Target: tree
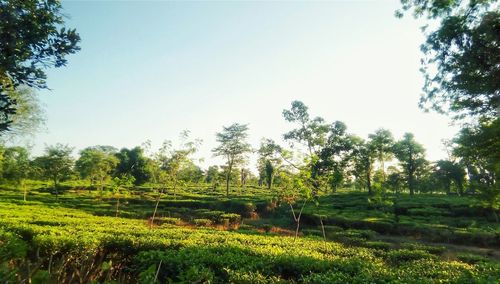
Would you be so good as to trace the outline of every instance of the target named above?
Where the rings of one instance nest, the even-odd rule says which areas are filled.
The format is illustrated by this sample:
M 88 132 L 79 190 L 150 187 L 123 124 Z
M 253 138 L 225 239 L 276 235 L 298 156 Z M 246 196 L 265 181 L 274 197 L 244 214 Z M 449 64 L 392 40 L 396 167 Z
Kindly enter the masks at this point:
M 25 180 L 28 176 L 30 171 L 30 167 L 29 152 L 26 148 L 20 147 L 9 147 L 4 150 L 2 160 L 2 176 L 5 180 L 9 181 L 22 188 L 24 192 L 24 201 L 26 201 L 27 193 L 27 189 L 25 184 Z
M 284 139 L 292 142 L 296 142 L 302 145 L 306 148 L 307 154 L 306 162 L 311 174 L 312 184 L 316 192 L 321 186 L 321 182 L 319 170 L 317 166 L 320 153 L 327 141 L 327 134 L 330 127 L 325 123 L 323 118 L 318 117 L 311 119 L 308 112 L 308 108 L 302 101 L 293 101 L 290 111 L 285 109 L 282 113 L 286 121 L 297 124 L 298 127 L 284 134 Z
M 115 215 L 115 217 L 118 217 L 120 212 L 120 197 L 123 195 L 128 193 L 127 189 L 134 185 L 134 178 L 135 177 L 131 176 L 126 175 L 128 176 L 116 177 L 112 178 L 111 189 L 112 195 L 116 198 Z
M 388 168 L 388 173 L 384 186 L 391 190 L 396 194 L 398 194 L 403 186 L 404 182 L 404 177 L 401 172 L 396 169 L 396 168 L 392 166 Z
M 39 89 L 47 88 L 44 68 L 65 66 L 67 62 L 66 56 L 76 52 L 80 49 L 78 45 L 80 38 L 74 29 L 68 29 L 64 27 L 64 18 L 60 1 L 22 0 L 14 0 L 10 1 L 0 0 L 0 7 L 0 63 L 0 132 L 7 131 L 13 122 L 12 117 L 17 111 L 17 100 L 9 96 L 8 91 L 15 90 L 18 86 L 23 85 Z
M 436 167 L 435 171 L 438 178 L 444 186 L 447 194 L 451 194 L 451 186 L 453 182 L 457 188 L 457 192 L 459 195 L 463 195 L 463 185 L 465 181 L 466 172 L 461 165 L 452 161 L 446 160 L 440 160 L 436 162 Z
M 330 127 L 327 141 L 321 150 L 319 155 L 319 159 L 317 165 L 318 171 L 321 175 L 326 174 L 329 176 L 329 183 L 334 191 L 340 186 L 342 185 L 346 177 L 346 173 L 349 161 L 351 159 L 354 149 L 355 138 L 347 133 L 347 126 L 342 121 L 336 121 Z
M 500 149 L 500 119 L 496 119 L 492 121 L 481 121 L 476 125 L 464 127 L 453 141 L 454 146 L 453 155 L 459 158 L 461 163 L 465 165 L 469 179 L 469 191 L 474 192 L 479 191 L 477 197 L 483 206 L 490 209 L 498 223 L 498 217 L 496 211 L 500 206 L 500 188 L 499 184 L 500 170 L 500 152 L 497 150 Z
M 258 163 L 259 171 L 263 179 L 265 179 L 268 189 L 272 189 L 275 176 L 280 168 L 282 167 L 282 159 L 280 153 L 282 148 L 271 139 L 262 139 L 260 147 L 258 151 L 259 156 Z
M 212 185 L 213 190 L 215 190 L 217 187 L 219 183 L 220 174 L 219 171 L 219 167 L 217 166 L 209 166 L 209 167 L 206 172 L 205 181 L 207 183 Z
M 357 184 L 358 183 L 364 184 L 368 191 L 370 195 L 373 194 L 372 186 L 373 166 L 376 157 L 372 147 L 370 143 L 368 143 L 363 139 L 356 136 L 352 136 L 351 140 L 353 149 L 350 159 L 351 163 L 351 173 L 355 176 Z
M 402 16 L 404 11 L 413 10 L 413 15 L 418 18 L 425 17 L 429 20 L 440 20 L 435 29 L 426 32 L 427 40 L 421 46 L 424 55 L 422 68 L 425 78 L 424 95 L 421 100 L 421 106 L 428 106 L 441 112 L 455 112 L 455 118 L 462 118 L 466 116 L 475 116 L 491 118 L 495 118 L 499 115 L 500 105 L 499 91 L 500 87 L 500 71 L 498 67 L 500 63 L 500 32 L 500 14 L 495 0 L 439 1 L 401 0 L 403 10 L 397 12 L 397 16 Z
M 108 148 L 106 147 L 97 146 L 93 147 L 89 147 L 85 149 L 80 152 L 80 156 L 75 165 L 77 170 L 82 178 L 90 180 L 92 185 L 97 184 L 100 193 L 102 194 L 102 191 L 106 182 L 114 171 L 119 161 L 115 155 L 114 151 L 105 150 Z
M 403 139 L 398 141 L 394 144 L 393 151 L 395 155 L 399 161 L 405 175 L 407 185 L 410 191 L 410 195 L 414 195 L 414 192 L 416 184 L 416 176 L 417 172 L 423 168 L 426 164 L 425 155 L 425 150 L 423 146 L 415 141 L 414 135 L 410 133 L 405 133 Z
M 296 174 L 291 174 L 285 171 L 280 172 L 280 178 L 282 182 L 281 189 L 279 193 L 279 198 L 283 201 L 287 203 L 290 207 L 294 221 L 296 223 L 295 236 L 295 240 L 298 236 L 300 226 L 300 222 L 302 215 L 304 209 L 306 205 L 313 197 L 312 186 L 310 183 L 312 180 L 310 177 L 310 171 L 306 171 L 302 170 Z M 300 201 L 302 203 L 298 209 L 294 208 L 294 204 L 298 203 Z
M 220 145 L 212 150 L 215 156 L 222 156 L 226 161 L 226 168 L 225 172 L 226 178 L 226 194 L 229 198 L 229 185 L 232 171 L 234 167 L 242 164 L 245 160 L 245 154 L 251 151 L 251 147 L 246 140 L 248 136 L 247 132 L 248 130 L 248 125 L 244 124 L 235 123 L 227 127 L 224 126 L 222 131 L 216 134 L 216 140 Z
M 459 158 L 466 167 L 472 187 L 478 184 L 481 184 L 490 187 L 497 183 L 500 175 L 500 152 L 497 150 L 500 149 L 500 119 L 495 119 L 497 120 L 480 122 L 478 125 L 472 125 L 464 127 L 453 141 L 454 146 L 453 155 Z
M 380 129 L 376 130 L 374 134 L 369 135 L 370 143 L 377 159 L 380 164 L 380 168 L 382 172 L 383 180 L 384 182 L 386 178 L 384 162 L 392 158 L 392 148 L 394 143 L 394 139 L 391 132 L 388 129 Z
M 157 152 L 152 154 L 152 158 L 149 160 L 148 167 L 153 183 L 152 182 L 153 190 L 157 183 L 160 185 L 156 199 L 155 205 L 152 216 L 150 220 L 150 228 L 153 228 L 154 222 L 158 208 L 159 203 L 164 189 L 170 186 L 173 190 L 173 195 L 176 199 L 176 190 L 183 170 L 191 171 L 191 173 L 196 172 L 196 167 L 189 156 L 195 153 L 202 142 L 201 139 L 189 140 L 189 136 L 190 132 L 187 129 L 181 132 L 180 137 L 182 142 L 178 149 L 173 149 L 170 141 L 165 141 Z M 150 140 L 145 143 L 145 149 L 150 149 L 151 145 Z M 202 174 L 198 167 L 199 180 L 201 178 Z
M 135 147 L 131 149 L 124 148 L 119 151 L 116 155 L 119 161 L 119 162 L 116 168 L 115 176 L 131 175 L 135 178 L 134 184 L 139 185 L 144 184 L 150 177 L 147 167 L 148 162 L 148 158 L 144 156 L 144 150 L 140 147 Z
M 58 189 L 60 181 L 62 181 L 70 177 L 72 170 L 74 162 L 73 158 L 71 156 L 73 149 L 67 145 L 59 144 L 54 145 L 46 147 L 44 155 L 36 158 L 34 163 L 41 169 L 42 175 L 44 178 L 52 180 L 54 187 L 54 192 L 58 198 Z
M 35 134 L 44 128 L 46 119 L 45 112 L 41 103 L 38 98 L 34 88 L 20 87 L 15 90 L 10 90 L 6 92 L 12 100 L 16 102 L 16 112 L 10 116 L 11 123 L 9 127 L 9 131 L 4 133 L 2 139 L 8 141 L 15 141 L 21 138 L 33 138 Z

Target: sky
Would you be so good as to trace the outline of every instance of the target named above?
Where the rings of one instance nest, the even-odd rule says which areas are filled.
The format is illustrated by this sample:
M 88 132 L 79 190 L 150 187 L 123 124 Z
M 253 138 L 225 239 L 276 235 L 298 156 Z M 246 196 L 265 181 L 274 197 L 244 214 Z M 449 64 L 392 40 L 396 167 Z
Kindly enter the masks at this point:
M 421 54 L 418 46 L 425 40 L 419 28 L 422 23 L 410 17 L 394 18 L 394 11 L 399 8 L 399 1 L 307 1 L 194 1 L 62 1 L 68 27 L 76 28 L 82 39 L 80 52 L 70 56 L 68 66 L 47 71 L 49 91 L 40 91 L 40 97 L 47 111 L 47 131 L 36 136 L 33 154 L 40 154 L 46 145 L 61 143 L 75 147 L 75 152 L 92 145 L 111 145 L 119 148 L 137 146 L 149 139 L 156 148 L 166 139 L 177 141 L 181 130 L 190 129 L 192 137 L 204 139 L 197 158 L 204 158 L 203 167 L 223 162 L 212 156 L 211 150 L 216 146 L 215 133 L 235 122 L 249 124 L 249 142 L 256 148 L 263 137 L 282 141 L 282 135 L 294 127 L 283 119 L 282 110 L 290 107 L 292 100 L 301 100 L 307 105 L 312 116 L 320 116 L 329 122 L 340 120 L 347 124 L 349 132 L 365 138 L 379 128 L 389 129 L 398 140 L 406 132 L 414 133 L 416 139 L 427 148 L 427 156 L 431 161 L 446 157 L 441 140 L 452 138 L 458 129 L 449 125 L 450 118 L 434 113 L 426 113 L 418 108 L 418 100 L 422 92 L 423 76 L 419 71 Z

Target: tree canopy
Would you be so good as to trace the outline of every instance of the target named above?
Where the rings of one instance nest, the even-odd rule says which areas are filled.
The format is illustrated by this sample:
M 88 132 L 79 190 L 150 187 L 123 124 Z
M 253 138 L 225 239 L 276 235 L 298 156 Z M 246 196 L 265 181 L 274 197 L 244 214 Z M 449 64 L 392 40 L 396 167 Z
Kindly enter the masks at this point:
M 12 121 L 11 116 L 17 111 L 17 101 L 8 95 L 7 91 L 16 89 L 20 84 L 39 89 L 47 88 L 45 69 L 51 67 L 59 67 L 67 65 L 67 55 L 77 52 L 80 48 L 78 45 L 80 41 L 80 37 L 75 29 L 69 29 L 64 26 L 65 22 L 60 1 L 52 0 L 47 1 L 37 0 L 0 0 L 0 112 L 1 116 L 0 131 L 7 131 Z
M 229 184 L 233 167 L 242 164 L 245 160 L 245 154 L 251 151 L 251 145 L 247 142 L 248 132 L 248 125 L 236 123 L 226 127 L 224 126 L 222 131 L 216 134 L 216 140 L 220 145 L 212 150 L 215 156 L 222 156 L 226 161 L 226 195 L 229 196 Z
M 494 119 L 499 115 L 500 105 L 500 36 L 500 14 L 496 0 L 467 0 L 463 1 L 453 0 L 446 1 L 414 0 L 401 0 L 403 10 L 397 11 L 396 16 L 402 16 L 404 11 L 413 11 L 414 16 L 439 21 L 436 28 L 431 30 L 425 26 L 427 40 L 422 44 L 421 49 L 424 54 L 422 70 L 425 77 L 424 94 L 421 99 L 421 106 L 425 108 L 431 108 L 441 112 L 452 112 L 457 119 L 467 116 L 483 117 Z

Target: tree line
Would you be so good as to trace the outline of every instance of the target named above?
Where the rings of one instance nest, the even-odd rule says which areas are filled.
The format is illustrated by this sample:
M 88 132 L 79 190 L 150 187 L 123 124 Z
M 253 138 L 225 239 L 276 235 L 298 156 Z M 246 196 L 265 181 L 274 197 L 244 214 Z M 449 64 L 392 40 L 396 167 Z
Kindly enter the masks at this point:
M 202 142 L 198 139 L 190 139 L 188 130 L 182 133 L 180 145 L 174 146 L 171 141 L 164 142 L 160 149 L 152 151 L 150 141 L 133 148 L 117 149 L 111 146 L 92 146 L 81 150 L 77 159 L 72 156 L 74 149 L 66 145 L 58 144 L 46 147 L 43 155 L 31 158 L 27 147 L 1 147 L 1 175 L 4 181 L 19 184 L 26 179 L 51 181 L 56 195 L 61 181 L 72 179 L 81 179 L 89 181 L 93 189 L 102 190 L 110 184 L 114 178 L 129 178 L 137 186 L 149 183 L 175 189 L 182 187 L 186 183 L 194 184 L 207 183 L 214 189 L 224 183 L 227 196 L 231 186 L 266 186 L 269 190 L 283 185 L 284 175 L 291 177 L 300 176 L 314 194 L 321 192 L 335 191 L 339 188 L 353 188 L 373 194 L 388 191 L 399 193 L 407 191 L 412 195 L 418 193 L 439 192 L 462 195 L 480 190 L 494 185 L 496 177 L 489 160 L 474 159 L 482 149 L 477 147 L 477 143 L 488 140 L 489 132 L 479 134 L 464 130 L 448 145 L 451 151 L 450 159 L 432 162 L 425 159 L 425 147 L 416 141 L 413 134 L 407 133 L 397 141 L 390 131 L 383 128 L 376 130 L 365 139 L 348 132 L 346 124 L 340 121 L 328 123 L 321 117 L 311 117 L 307 106 L 299 101 L 294 101 L 289 109 L 282 110 L 284 119 L 296 127 L 282 135 L 288 147 L 264 137 L 256 150 L 248 143 L 248 125 L 235 123 L 222 129 L 216 136 L 217 146 L 213 150 L 214 156 L 221 156 L 226 162 L 222 165 L 213 165 L 204 170 L 192 159 Z M 258 155 L 256 175 L 247 167 L 249 154 Z

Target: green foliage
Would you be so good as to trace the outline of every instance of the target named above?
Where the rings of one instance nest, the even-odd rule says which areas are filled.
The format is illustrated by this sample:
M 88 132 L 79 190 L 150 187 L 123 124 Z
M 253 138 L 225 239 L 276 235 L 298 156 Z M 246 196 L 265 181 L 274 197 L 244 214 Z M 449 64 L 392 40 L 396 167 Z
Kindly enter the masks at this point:
M 144 150 L 140 147 L 136 147 L 132 149 L 123 148 L 119 152 L 115 154 L 119 161 L 116 170 L 115 175 L 118 176 L 126 175 L 133 176 L 135 180 L 133 184 L 139 185 L 144 184 L 149 179 L 151 174 L 147 168 L 149 161 L 144 155 Z
M 193 219 L 193 224 L 197 226 L 206 227 L 207 227 L 213 224 L 212 220 L 208 219 L 200 218 L 197 218 Z
M 415 141 L 413 134 L 409 133 L 406 133 L 403 139 L 395 143 L 393 149 L 395 155 L 400 162 L 400 164 L 403 169 L 406 176 L 406 181 L 411 194 L 413 196 L 416 185 L 416 180 L 418 172 L 422 170 L 426 166 L 427 162 L 424 157 L 425 151 L 424 147 L 422 145 Z
M 10 120 L 9 131 L 2 133 L 2 140 L 11 142 L 20 141 L 23 139 L 33 139 L 38 132 L 44 129 L 46 118 L 45 110 L 44 110 L 43 105 L 40 101 L 37 94 L 34 89 L 25 86 L 21 86 L 15 89 L 8 89 L 6 93 L 9 98 L 15 103 L 15 112 L 9 118 Z
M 215 156 L 223 157 L 226 161 L 226 167 L 225 171 L 226 179 L 226 196 L 229 196 L 229 185 L 233 168 L 244 163 L 246 154 L 251 151 L 251 146 L 247 143 L 248 131 L 248 125 L 235 123 L 227 127 L 223 127 L 222 131 L 216 134 L 216 139 L 219 144 L 220 145 L 212 150 Z
M 66 65 L 67 61 L 66 56 L 79 50 L 78 44 L 81 39 L 74 29 L 68 29 L 64 27 L 64 17 L 61 11 L 61 2 L 55 1 L 25 0 L 27 1 L 0 1 L 0 8 L 1 15 L 0 30 L 0 82 L 0 132 L 6 131 L 14 121 L 15 115 L 18 108 L 15 98 L 11 97 L 6 91 L 12 91 L 20 85 L 38 88 L 46 88 L 46 75 L 44 69 L 48 67 L 60 67 Z
M 465 116 L 476 116 L 495 119 L 498 115 L 499 102 L 498 97 L 498 78 L 500 74 L 498 69 L 500 48 L 498 44 L 499 40 L 500 14 L 496 0 L 440 1 L 401 0 L 403 10 L 413 10 L 414 17 L 425 17 L 440 20 L 433 30 L 426 32 L 427 39 L 421 48 L 424 54 L 422 70 L 425 76 L 425 94 L 421 100 L 421 107 L 429 107 L 442 112 L 450 111 L 456 114 L 455 118 L 461 118 Z M 398 15 L 402 17 L 402 12 L 398 10 Z
M 97 184 L 100 190 L 102 191 L 104 187 L 106 182 L 110 177 L 113 172 L 119 161 L 116 157 L 114 151 L 106 151 L 106 148 L 97 146 L 95 147 L 89 147 L 81 151 L 80 152 L 80 158 L 76 161 L 75 166 L 76 170 L 79 172 L 81 177 L 85 179 L 89 179 L 92 184 Z
M 13 272 L 10 279 L 15 282 L 24 277 L 25 266 L 29 265 L 34 275 L 60 283 L 70 282 L 79 273 L 83 273 L 98 283 L 128 279 L 152 284 L 158 271 L 157 283 L 180 282 L 188 283 L 197 282 L 226 283 L 232 281 L 246 283 L 316 282 L 321 283 L 335 283 L 341 280 L 345 283 L 388 282 L 450 282 L 457 283 L 486 282 L 496 276 L 500 270 L 497 264 L 489 260 L 472 263 L 442 259 L 437 256 L 444 249 L 422 244 L 401 244 L 402 249 L 394 250 L 392 245 L 378 241 L 378 235 L 372 230 L 351 228 L 358 225 L 377 226 L 388 220 L 364 220 L 363 214 L 383 216 L 387 212 L 360 210 L 354 205 L 366 208 L 366 194 L 337 194 L 332 197 L 335 202 L 323 200 L 318 207 L 310 206 L 322 212 L 324 224 L 331 224 L 333 216 L 339 218 L 336 207 L 341 206 L 344 216 L 347 212 L 350 217 L 344 219 L 342 226 L 348 226 L 347 231 L 335 226 L 325 225 L 328 241 L 323 241 L 319 227 L 302 231 L 320 236 L 295 238 L 276 234 L 259 234 L 256 230 L 227 231 L 204 228 L 211 220 L 200 215 L 211 216 L 220 222 L 227 220 L 240 221 L 240 216 L 228 210 L 243 210 L 260 208 L 247 200 L 214 201 L 210 198 L 195 200 L 164 200 L 162 206 L 166 206 L 174 212 L 182 212 L 180 217 L 198 216 L 191 222 L 201 227 L 194 228 L 178 226 L 186 224 L 176 217 L 159 218 L 160 222 L 170 223 L 151 231 L 143 219 L 96 216 L 97 202 L 82 195 L 64 195 L 57 204 L 40 202 L 48 200 L 44 194 L 38 193 L 27 203 L 18 203 L 14 193 L 2 191 L 0 202 L 0 255 L 7 255 L 8 263 L 23 268 Z M 418 196 L 411 198 L 402 195 L 397 205 L 408 210 L 424 202 L 431 206 L 466 205 L 470 203 L 462 197 L 430 197 Z M 131 198 L 128 207 L 138 206 L 134 210 L 150 212 L 149 201 Z M 3 252 L 6 237 L 18 241 L 18 246 L 13 241 Z M 52 257 L 51 273 L 47 274 L 47 265 Z M 218 207 L 227 211 L 214 211 L 207 207 Z M 9 254 L 15 252 L 16 245 L 20 248 L 19 253 Z M 254 194 L 268 192 L 264 189 Z M 37 261 L 29 264 L 28 259 Z M 310 218 L 318 222 L 318 217 Z
M 36 168 L 40 169 L 42 176 L 44 179 L 53 181 L 56 195 L 58 194 L 58 188 L 60 181 L 70 178 L 74 161 L 71 155 L 73 148 L 66 145 L 57 144 L 55 145 L 46 147 L 44 155 L 36 158 L 33 162 Z

